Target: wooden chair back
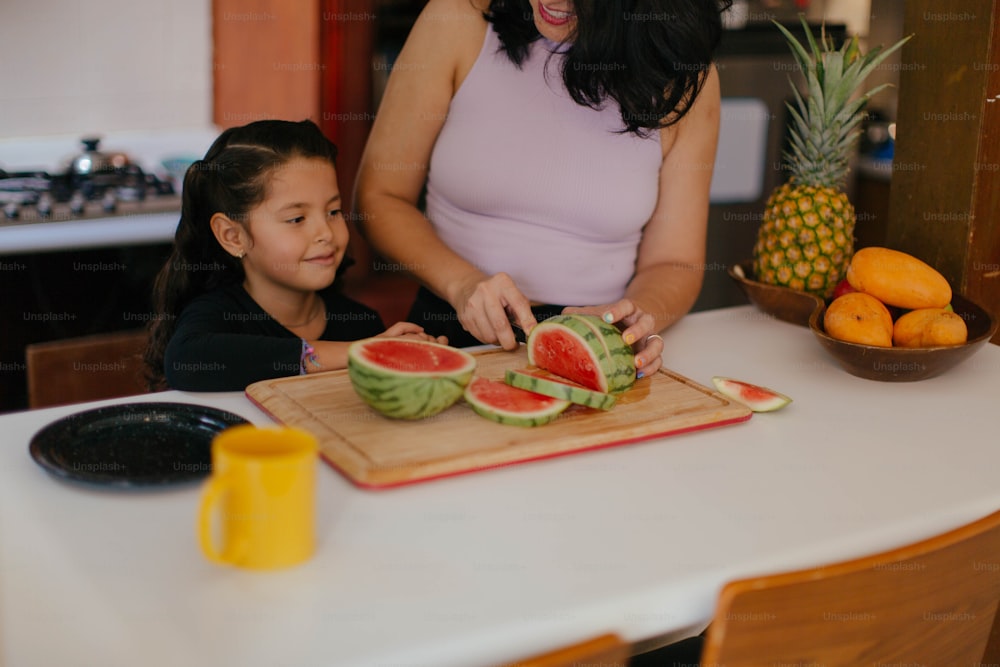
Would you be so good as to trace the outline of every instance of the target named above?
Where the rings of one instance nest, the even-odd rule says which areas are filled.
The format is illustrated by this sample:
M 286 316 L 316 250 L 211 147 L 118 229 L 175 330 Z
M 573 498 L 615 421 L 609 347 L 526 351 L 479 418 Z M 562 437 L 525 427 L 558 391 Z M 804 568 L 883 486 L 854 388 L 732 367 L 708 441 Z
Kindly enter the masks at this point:
M 736 667 L 787 665 L 814 665 L 854 667 L 861 665 L 925 665 L 938 667 L 1000 664 L 1000 628 L 996 614 L 1000 595 L 1000 511 L 980 520 L 932 538 L 879 554 L 814 569 L 734 581 L 724 587 L 702 652 L 702 665 L 724 665 Z
M 25 347 L 29 408 L 36 408 L 146 393 L 147 389 L 144 377 L 142 357 L 148 336 L 145 330 L 131 330 L 32 344 Z
M 631 647 L 614 634 L 604 634 L 578 643 L 511 663 L 505 663 L 498 667 L 583 667 L 587 666 L 616 667 L 627 667 Z

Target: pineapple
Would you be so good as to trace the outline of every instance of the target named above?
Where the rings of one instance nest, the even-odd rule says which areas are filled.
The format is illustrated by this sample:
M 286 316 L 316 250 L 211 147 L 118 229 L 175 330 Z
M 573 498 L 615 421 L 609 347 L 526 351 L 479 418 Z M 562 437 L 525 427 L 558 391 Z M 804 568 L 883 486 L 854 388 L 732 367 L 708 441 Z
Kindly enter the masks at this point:
M 865 78 L 889 55 L 909 39 L 905 38 L 886 50 L 877 47 L 866 54 L 860 54 L 857 36 L 847 41 L 838 51 L 823 33 L 819 45 L 802 17 L 811 53 L 785 28 L 778 24 L 805 76 L 808 94 L 805 99 L 794 85 L 795 105 L 788 104 L 793 121 L 790 128 L 791 148 L 784 156 L 791 176 L 788 182 L 775 189 L 767 201 L 754 252 L 754 269 L 757 280 L 815 294 L 826 299 L 844 276 L 853 252 L 853 235 L 856 218 L 853 207 L 842 189 L 847 176 L 850 153 L 860 133 L 858 127 L 863 117 L 862 109 L 869 98 L 889 84 L 880 85 L 855 99 L 854 94 Z

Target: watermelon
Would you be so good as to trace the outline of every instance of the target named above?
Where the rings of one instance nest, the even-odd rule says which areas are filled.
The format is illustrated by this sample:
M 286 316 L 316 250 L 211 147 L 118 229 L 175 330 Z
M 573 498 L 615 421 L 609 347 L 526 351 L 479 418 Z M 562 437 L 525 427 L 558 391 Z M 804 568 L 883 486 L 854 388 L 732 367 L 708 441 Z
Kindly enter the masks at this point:
M 567 400 L 573 403 L 602 410 L 608 410 L 614 406 L 617 400 L 615 395 L 595 391 L 555 375 L 546 370 L 537 369 L 511 370 L 506 370 L 505 381 L 509 385 L 558 399 Z
M 531 330 L 526 343 L 529 363 L 571 381 L 598 392 L 615 394 L 624 392 L 634 385 L 636 377 L 633 351 L 624 341 L 618 329 L 596 316 L 580 314 L 560 314 L 547 319 L 537 325 Z
M 553 420 L 572 404 L 567 400 L 561 400 L 511 386 L 503 382 L 482 377 L 475 377 L 464 390 L 464 399 L 477 414 L 499 423 L 527 427 L 542 425 Z
M 767 388 L 730 378 L 717 376 L 712 378 L 713 383 L 721 394 L 745 405 L 755 412 L 767 412 L 780 409 L 792 401 L 790 397 Z
M 377 337 L 355 341 L 348 349 L 348 375 L 355 390 L 363 401 L 387 417 L 401 419 L 421 419 L 438 413 L 454 404 L 462 395 L 465 387 L 470 381 L 476 366 L 476 359 L 468 353 L 449 346 L 427 341 Z

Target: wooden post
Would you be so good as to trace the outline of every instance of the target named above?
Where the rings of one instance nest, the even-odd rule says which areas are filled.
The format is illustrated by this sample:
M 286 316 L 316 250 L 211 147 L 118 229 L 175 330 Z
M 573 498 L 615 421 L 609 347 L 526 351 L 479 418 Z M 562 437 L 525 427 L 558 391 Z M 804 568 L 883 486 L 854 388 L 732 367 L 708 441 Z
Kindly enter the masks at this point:
M 353 193 L 357 168 L 374 118 L 372 106 L 372 55 L 376 29 L 376 2 L 372 0 L 322 0 L 321 44 L 322 59 L 328 66 L 321 81 L 320 114 L 320 128 L 338 147 L 337 172 L 342 201 L 350 232 L 350 255 L 356 263 L 347 276 L 347 283 L 362 283 L 369 278 L 372 253 L 360 235 L 356 221 L 353 217 Z
M 308 118 L 319 122 L 320 82 L 326 67 L 320 57 L 320 0 L 302 0 L 291 2 L 280 0 L 213 0 L 214 82 L 214 122 L 223 129 L 263 119 L 302 120 Z
M 917 256 L 941 271 L 956 290 L 1000 317 L 1000 0 L 913 0 L 905 3 L 904 33 L 915 35 L 902 49 L 895 155 L 891 188 L 887 245 Z M 1000 333 L 992 341 L 1000 343 Z

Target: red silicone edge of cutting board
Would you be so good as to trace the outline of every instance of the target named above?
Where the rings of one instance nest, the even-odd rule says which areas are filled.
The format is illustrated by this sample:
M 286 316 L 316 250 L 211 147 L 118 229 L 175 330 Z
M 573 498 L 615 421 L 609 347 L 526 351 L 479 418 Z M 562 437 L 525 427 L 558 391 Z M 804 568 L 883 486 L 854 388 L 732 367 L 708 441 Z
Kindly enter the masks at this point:
M 667 431 L 654 433 L 632 438 L 600 444 L 582 448 L 513 460 L 488 466 L 475 467 L 451 472 L 414 478 L 397 482 L 382 484 L 365 483 L 355 479 L 321 452 L 321 458 L 353 485 L 366 490 L 386 490 L 489 470 L 503 468 L 538 461 L 637 443 L 660 438 L 699 431 L 748 421 L 754 413 L 751 412 L 743 416 Z M 247 398 L 261 410 L 277 422 L 281 421 L 252 397 L 248 393 Z

